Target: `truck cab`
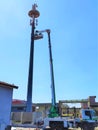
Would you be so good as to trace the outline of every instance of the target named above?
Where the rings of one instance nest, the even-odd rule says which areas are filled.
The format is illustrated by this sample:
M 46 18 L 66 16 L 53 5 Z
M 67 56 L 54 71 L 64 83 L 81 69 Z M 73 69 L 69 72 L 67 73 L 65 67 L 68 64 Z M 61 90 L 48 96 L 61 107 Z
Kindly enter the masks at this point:
M 76 120 L 75 118 L 75 123 L 76 127 L 80 127 L 82 130 L 94 130 L 95 127 L 97 127 L 98 123 L 97 124 L 98 118 L 96 115 L 96 114 L 95 110 L 91 109 L 81 109 L 80 112 L 79 116 Z
M 80 120 L 94 121 L 97 121 L 98 120 L 98 116 L 97 118 L 95 110 L 91 109 L 81 109 L 80 112 L 80 116 L 79 114 Z

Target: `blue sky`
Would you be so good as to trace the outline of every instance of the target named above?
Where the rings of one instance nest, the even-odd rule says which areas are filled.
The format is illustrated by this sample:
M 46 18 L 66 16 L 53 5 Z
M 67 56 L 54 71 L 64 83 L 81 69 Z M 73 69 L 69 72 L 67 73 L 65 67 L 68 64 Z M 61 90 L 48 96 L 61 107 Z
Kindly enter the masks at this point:
M 51 38 L 53 59 L 54 71 L 55 84 L 56 98 L 58 102 L 58 100 L 79 99 L 84 99 L 91 95 L 91 96 L 96 95 L 98 100 L 98 44 L 97 46 L 98 40 L 98 18 L 97 20 L 98 14 L 98 5 L 97 0 L 59 0 L 61 1 L 53 0 L 36 0 L 38 5 L 38 9 L 40 12 L 40 16 L 38 19 L 38 26 L 35 28 L 38 30 L 51 29 Z M 14 90 L 13 99 L 21 99 L 26 100 L 27 90 L 28 71 L 29 63 L 30 40 L 31 28 L 30 23 L 30 19 L 28 16 L 28 11 L 32 9 L 32 4 L 36 1 L 12 0 L 8 1 L 4 0 L 0 2 L 0 60 L 1 58 L 0 67 L 0 80 L 6 82 L 19 86 L 19 90 Z M 51 83 L 50 76 L 49 60 L 48 47 L 48 43 L 47 34 L 44 34 L 43 40 L 35 41 L 34 64 L 34 72 L 33 95 L 33 102 L 51 102 L 51 91 L 50 87 Z

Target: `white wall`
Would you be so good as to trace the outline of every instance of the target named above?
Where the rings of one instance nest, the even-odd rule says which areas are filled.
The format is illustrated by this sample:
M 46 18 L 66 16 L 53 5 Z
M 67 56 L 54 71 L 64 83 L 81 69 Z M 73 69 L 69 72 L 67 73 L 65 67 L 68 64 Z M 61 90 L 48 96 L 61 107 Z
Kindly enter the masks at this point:
M 10 117 L 11 111 L 12 97 L 13 89 L 2 87 L 0 85 L 0 130 L 4 130 L 7 125 L 10 125 Z

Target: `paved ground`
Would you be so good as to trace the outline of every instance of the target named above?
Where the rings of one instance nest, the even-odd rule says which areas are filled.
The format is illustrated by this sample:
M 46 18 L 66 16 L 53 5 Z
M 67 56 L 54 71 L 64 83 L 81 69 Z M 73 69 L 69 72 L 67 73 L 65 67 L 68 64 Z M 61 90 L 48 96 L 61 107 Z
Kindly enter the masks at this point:
M 19 127 L 21 128 L 17 127 L 15 128 L 10 129 L 13 130 L 40 130 L 42 129 L 30 128 L 25 128 Z M 76 129 L 76 128 L 72 129 L 69 130 L 82 130 L 80 128 Z M 98 126 L 97 128 L 94 129 L 97 130 L 98 130 Z

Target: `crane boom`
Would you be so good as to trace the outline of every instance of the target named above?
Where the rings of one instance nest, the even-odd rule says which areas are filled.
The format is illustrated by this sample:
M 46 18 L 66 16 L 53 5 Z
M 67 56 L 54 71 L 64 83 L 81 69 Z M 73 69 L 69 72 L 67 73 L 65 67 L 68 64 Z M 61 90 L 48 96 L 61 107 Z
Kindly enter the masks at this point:
M 51 83 L 51 87 L 52 99 L 52 103 L 49 114 L 49 117 L 57 117 L 59 115 L 58 112 L 57 106 L 56 103 L 55 88 L 54 75 L 53 65 L 52 54 L 51 44 L 50 33 L 51 32 L 50 29 L 45 29 L 47 30 L 42 30 L 40 31 L 36 30 L 36 33 L 41 34 L 45 32 L 47 32 L 48 36 L 48 41 L 49 51 L 50 65 L 50 69 Z
M 57 107 L 56 102 L 55 89 L 54 76 L 53 64 L 52 55 L 51 42 L 50 36 L 50 32 L 51 31 L 47 30 L 48 38 L 49 50 L 50 64 L 50 68 L 51 80 L 51 84 L 52 98 L 52 105 L 50 109 L 49 117 L 55 117 L 59 116 Z
M 52 54 L 51 43 L 50 36 L 50 32 L 48 32 L 48 38 L 49 50 L 50 64 L 50 68 L 51 80 L 51 84 L 52 98 L 52 105 L 55 106 L 56 106 L 56 100 L 55 93 L 55 89 L 54 76 L 53 63 Z

